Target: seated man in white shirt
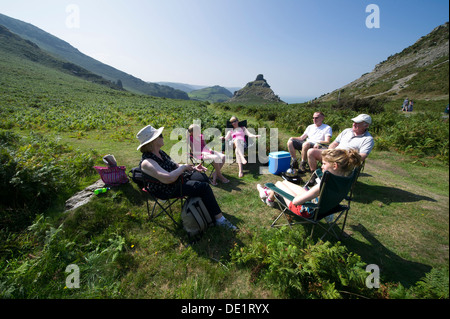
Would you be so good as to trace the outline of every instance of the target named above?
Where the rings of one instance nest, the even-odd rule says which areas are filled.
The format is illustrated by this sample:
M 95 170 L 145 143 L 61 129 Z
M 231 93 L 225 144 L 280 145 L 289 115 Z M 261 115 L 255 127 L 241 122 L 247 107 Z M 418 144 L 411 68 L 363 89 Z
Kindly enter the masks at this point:
M 315 112 L 313 115 L 313 124 L 309 125 L 304 132 L 303 136 L 297 137 L 292 137 L 288 140 L 287 144 L 288 150 L 291 156 L 291 168 L 296 169 L 298 168 L 298 164 L 296 156 L 296 150 L 301 150 L 301 154 L 302 160 L 301 159 L 300 171 L 304 172 L 306 167 L 308 150 L 313 147 L 316 148 L 326 148 L 329 143 L 330 143 L 332 134 L 332 128 L 328 125 L 322 123 L 325 117 L 322 112 Z
M 354 122 L 352 128 L 348 128 L 341 132 L 335 140 L 334 142 L 329 145 L 329 149 L 339 148 L 340 149 L 354 149 L 358 150 L 363 162 L 370 153 L 374 145 L 374 139 L 368 131 L 368 129 L 372 121 L 371 117 L 366 114 L 361 114 L 351 120 Z M 307 158 L 312 173 L 317 169 L 317 162 L 322 160 L 322 150 L 314 148 L 308 151 Z

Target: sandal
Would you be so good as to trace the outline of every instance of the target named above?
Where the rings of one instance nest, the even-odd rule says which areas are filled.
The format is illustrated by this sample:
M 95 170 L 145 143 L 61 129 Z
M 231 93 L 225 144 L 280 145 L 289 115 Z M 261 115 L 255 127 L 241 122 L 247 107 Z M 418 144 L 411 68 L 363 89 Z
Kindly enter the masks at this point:
M 224 177 L 223 179 L 219 179 L 221 182 L 225 184 L 230 182 L 230 180 L 229 180 Z

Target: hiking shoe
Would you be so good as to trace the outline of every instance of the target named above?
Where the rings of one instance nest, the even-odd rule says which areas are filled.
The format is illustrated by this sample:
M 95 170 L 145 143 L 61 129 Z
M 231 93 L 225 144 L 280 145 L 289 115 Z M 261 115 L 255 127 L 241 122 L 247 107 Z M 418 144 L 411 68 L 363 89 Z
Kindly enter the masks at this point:
M 222 221 L 216 220 L 216 225 L 223 227 L 224 227 L 234 230 L 238 230 L 238 228 L 229 221 L 228 220 L 224 218 Z
M 293 169 L 297 169 L 299 168 L 298 163 L 299 162 L 295 159 L 291 159 L 290 168 Z
M 302 161 L 300 165 L 299 172 L 301 173 L 305 173 L 307 169 L 306 166 L 307 166 L 307 162 Z

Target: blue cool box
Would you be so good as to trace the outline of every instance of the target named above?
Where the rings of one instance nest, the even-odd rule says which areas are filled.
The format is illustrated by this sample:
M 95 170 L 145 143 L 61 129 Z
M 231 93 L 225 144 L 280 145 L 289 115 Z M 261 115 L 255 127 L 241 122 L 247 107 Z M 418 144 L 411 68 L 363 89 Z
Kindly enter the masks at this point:
M 290 162 L 291 158 L 290 153 L 285 151 L 278 151 L 280 152 L 275 152 L 269 153 L 269 172 L 276 175 L 286 171 L 290 166 Z

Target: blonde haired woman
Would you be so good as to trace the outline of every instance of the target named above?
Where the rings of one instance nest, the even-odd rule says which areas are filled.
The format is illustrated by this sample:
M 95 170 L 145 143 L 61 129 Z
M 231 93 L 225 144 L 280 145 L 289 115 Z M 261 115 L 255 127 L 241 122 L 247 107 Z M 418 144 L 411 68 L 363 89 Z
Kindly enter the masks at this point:
M 243 178 L 243 173 L 242 168 L 247 162 L 244 155 L 245 143 L 245 136 L 257 138 L 261 135 L 255 135 L 249 132 L 246 127 L 239 127 L 239 121 L 237 117 L 234 116 L 229 119 L 232 125 L 232 130 L 228 131 L 225 137 L 225 141 L 232 139 L 234 147 L 236 151 L 236 161 L 239 167 L 239 178 Z
M 352 149 L 348 150 L 342 149 L 328 149 L 322 151 L 322 170 L 323 172 L 327 171 L 338 176 L 346 176 L 350 175 L 354 168 L 361 165 L 361 157 L 357 150 Z M 320 182 L 308 190 L 300 186 L 287 181 L 283 181 L 274 184 L 279 188 L 295 197 L 292 202 L 291 202 L 285 198 L 286 203 L 291 211 L 296 214 L 307 218 L 310 217 L 308 211 L 302 207 L 302 204 L 311 200 L 319 196 L 320 190 Z M 273 206 L 275 196 L 274 192 L 258 184 L 257 187 L 261 198 L 268 206 Z

